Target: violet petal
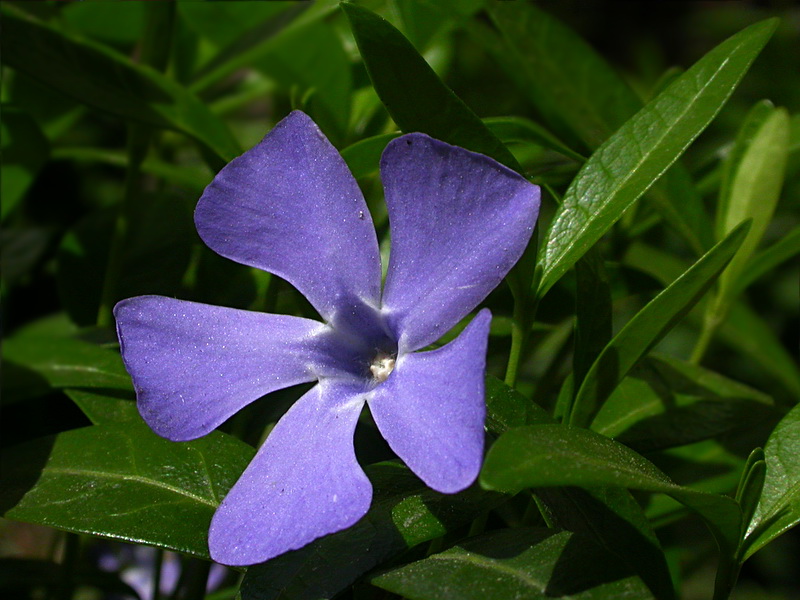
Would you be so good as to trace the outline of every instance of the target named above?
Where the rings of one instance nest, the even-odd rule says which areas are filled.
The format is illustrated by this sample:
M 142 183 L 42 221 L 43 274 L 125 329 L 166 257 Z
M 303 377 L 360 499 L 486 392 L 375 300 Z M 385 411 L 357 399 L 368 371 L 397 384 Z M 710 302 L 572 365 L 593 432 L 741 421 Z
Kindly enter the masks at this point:
M 432 489 L 445 493 L 455 493 L 469 486 L 479 474 L 483 456 L 485 408 L 484 397 L 484 374 L 486 351 L 491 314 L 484 308 L 457 338 L 439 349 L 400 356 L 389 378 L 373 390 L 368 398 L 369 408 L 381 433 L 395 453 Z
M 390 142 L 381 159 L 381 171 L 391 228 L 391 252 L 383 299 L 383 308 L 388 312 L 402 352 L 419 349 L 438 339 L 481 302 L 502 280 L 522 254 L 532 233 L 539 209 L 539 188 L 490 158 L 433 139 L 423 134 L 408 134 Z
M 377 307 L 380 296 L 380 262 L 376 234 L 363 195 L 340 155 L 308 116 L 295 110 L 273 128 L 259 144 L 225 166 L 203 193 L 195 212 L 197 230 L 204 242 L 216 252 L 237 262 L 265 270 L 288 280 L 303 294 L 328 322 L 336 321 L 336 314 L 363 303 Z
M 316 374 L 327 366 L 324 339 L 330 328 L 320 322 L 291 316 L 266 314 L 207 305 L 157 296 L 142 296 L 120 301 L 114 310 L 124 363 L 133 380 L 142 417 L 157 434 L 175 441 L 185 441 L 207 434 L 244 406 L 269 392 L 316 379 Z
M 252 462 L 225 498 L 213 517 L 209 534 L 209 546 L 212 558 L 218 562 L 234 566 L 262 562 L 288 551 L 300 548 L 317 538 L 350 527 L 368 511 L 372 494 L 371 484 L 356 460 L 353 445 L 353 432 L 364 402 L 364 386 L 324 379 L 291 407 L 274 428 Z

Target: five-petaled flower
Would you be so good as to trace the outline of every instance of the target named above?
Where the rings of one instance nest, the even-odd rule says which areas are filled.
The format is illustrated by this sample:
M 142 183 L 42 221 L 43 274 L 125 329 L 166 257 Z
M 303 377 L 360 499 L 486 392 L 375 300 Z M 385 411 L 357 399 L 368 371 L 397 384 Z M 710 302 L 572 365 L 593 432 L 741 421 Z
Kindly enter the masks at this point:
M 430 487 L 445 494 L 461 491 L 474 481 L 482 464 L 485 408 L 483 383 L 490 314 L 484 308 L 452 342 L 432 351 L 416 352 L 434 342 L 474 309 L 502 280 L 527 246 L 538 213 L 540 189 L 490 158 L 414 133 L 395 138 L 382 154 L 381 173 L 391 229 L 391 253 L 383 291 L 377 237 L 363 195 L 341 157 L 309 117 L 295 111 L 278 124 L 261 143 L 224 167 L 204 192 L 195 211 L 195 224 L 204 243 L 224 257 L 276 274 L 293 284 L 310 302 L 325 321 L 217 307 L 157 296 L 143 296 L 122 301 L 114 308 L 122 356 L 136 388 L 140 414 L 155 432 L 175 442 L 204 436 L 250 402 L 273 391 L 306 382 L 317 382 L 281 419 L 215 513 L 208 537 L 212 558 L 228 565 L 248 565 L 266 560 L 356 523 L 369 509 L 373 489 L 355 458 L 352 436 L 365 402 L 379 430 L 395 453 Z

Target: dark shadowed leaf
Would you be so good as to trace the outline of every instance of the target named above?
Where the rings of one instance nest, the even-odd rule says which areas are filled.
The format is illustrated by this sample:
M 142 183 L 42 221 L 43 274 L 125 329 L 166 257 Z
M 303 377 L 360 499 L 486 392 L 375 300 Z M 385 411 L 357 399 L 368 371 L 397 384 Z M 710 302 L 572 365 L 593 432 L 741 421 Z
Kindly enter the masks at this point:
M 476 486 L 455 495 L 438 494 L 426 486 L 404 466 L 393 463 L 382 463 L 365 468 L 374 488 L 374 496 L 369 512 L 353 527 L 317 540 L 299 550 L 287 553 L 263 564 L 250 567 L 243 581 L 241 591 L 243 600 L 262 600 L 291 598 L 295 600 L 310 600 L 329 599 L 351 584 L 364 573 L 420 543 L 442 536 L 450 530 L 470 522 L 479 514 L 502 502 L 503 496 L 482 490 Z
M 38 22 L 33 21 L 6 7 L 3 14 L 2 52 L 4 62 L 9 66 L 59 91 L 93 107 L 120 117 L 158 127 L 178 130 L 190 136 L 215 155 L 219 167 L 240 153 L 240 148 L 225 124 L 214 115 L 203 102 L 169 78 L 151 68 L 134 63 L 129 59 L 102 45 L 73 37 Z
M 509 431 L 501 436 L 488 452 L 480 478 L 481 484 L 488 489 L 513 492 L 526 488 L 571 486 L 588 487 L 616 486 L 666 494 L 695 511 L 704 519 L 714 535 L 724 558 L 730 559 L 738 544 L 741 518 L 738 504 L 731 498 L 698 492 L 675 484 L 662 472 L 646 459 L 632 450 L 606 437 L 584 429 L 557 425 L 530 425 Z
M 620 488 L 593 488 L 586 490 L 575 487 L 539 488 L 534 492 L 546 508 L 550 524 L 586 536 L 603 548 L 621 564 L 625 565 L 631 572 L 637 574 L 659 600 L 666 600 L 676 597 L 664 553 L 656 536 L 641 507 L 628 490 Z
M 714 282 L 741 244 L 747 231 L 747 223 L 732 232 L 728 237 L 713 248 L 633 317 L 605 348 L 589 370 L 584 381 L 576 395 L 569 423 L 588 425 L 603 403 L 636 363 L 682 319 Z
M 697 365 L 665 355 L 650 355 L 642 360 L 621 383 L 601 408 L 592 424 L 592 429 L 643 452 L 685 445 L 751 427 L 756 423 L 775 416 L 771 398 L 766 394 Z
M 42 166 L 47 159 L 49 151 L 49 143 L 34 120 L 26 113 L 10 105 L 3 105 L 1 115 L 0 150 L 3 156 L 2 175 L 0 179 L 0 194 L 2 201 L 0 208 L 0 218 L 4 219 L 22 199 Z
M 654 598 L 644 583 L 586 535 L 540 528 L 523 528 L 497 531 L 463 542 L 446 551 L 389 571 L 371 580 L 373 584 L 411 600 L 446 600 L 529 599 L 572 598 L 586 600 L 612 599 L 633 600 Z
M 388 22 L 365 8 L 344 2 L 342 8 L 346 14 L 374 88 L 397 125 L 404 132 L 418 131 L 452 144 L 485 154 L 518 171 L 522 169 L 501 141 L 484 125 L 476 114 L 444 84 L 407 39 Z

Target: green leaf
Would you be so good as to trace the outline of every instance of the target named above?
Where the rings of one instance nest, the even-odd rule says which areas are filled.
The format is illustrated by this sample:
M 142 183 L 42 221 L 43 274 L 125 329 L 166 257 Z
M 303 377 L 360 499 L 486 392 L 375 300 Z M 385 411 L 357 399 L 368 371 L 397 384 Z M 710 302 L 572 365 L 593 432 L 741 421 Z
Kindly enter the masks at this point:
M 407 39 L 395 28 L 381 17 L 362 7 L 349 3 L 342 3 L 342 8 L 348 19 L 366 68 L 374 87 L 395 123 L 404 132 L 418 131 L 444 141 L 491 157 L 517 171 L 522 170 L 513 156 L 472 110 L 444 84 Z
M 722 191 L 727 196 L 719 198 L 722 209 L 718 226 L 722 237 L 744 220 L 752 219 L 752 226 L 738 253 L 720 278 L 717 305 L 720 310 L 730 299 L 731 291 L 762 237 L 771 219 L 781 191 L 788 154 L 789 128 L 789 117 L 786 109 L 768 109 L 766 115 L 762 109 L 744 125 L 745 131 L 737 141 L 737 146 L 741 144 L 744 148 L 734 150 L 731 157 L 734 164 L 727 172 L 730 183 L 724 181 Z
M 310 94 L 302 108 L 310 114 L 335 145 L 346 136 L 349 123 L 352 87 L 351 66 L 339 36 L 334 29 L 323 23 L 315 22 L 305 27 L 292 30 L 283 35 L 279 43 L 273 44 L 268 52 L 254 63 L 255 68 L 289 89 L 295 89 L 299 95 Z
M 38 22 L 19 16 L 19 12 L 5 6 L 3 12 L 3 24 L 2 49 L 4 61 L 7 65 L 45 84 L 90 106 L 123 118 L 162 128 L 172 129 L 185 133 L 196 140 L 216 157 L 216 166 L 221 166 L 240 154 L 241 150 L 225 124 L 212 113 L 203 102 L 168 77 L 144 65 L 135 64 L 131 60 L 100 44 L 76 38 Z
M 491 432 L 498 435 L 512 428 L 533 423 L 549 423 L 553 420 L 545 410 L 499 379 L 487 374 L 485 392 L 487 409 L 486 428 Z
M 727 319 L 720 328 L 720 336 L 728 345 L 747 356 L 749 360 L 756 364 L 778 384 L 787 391 L 787 399 L 794 401 L 800 397 L 800 370 L 796 358 L 789 353 L 772 328 L 767 323 L 762 316 L 742 303 L 733 304 Z
M 576 317 L 573 359 L 573 385 L 577 388 L 582 384 L 587 373 L 606 345 L 610 342 L 612 335 L 612 302 L 611 291 L 602 256 L 597 248 L 588 251 L 576 264 Z
M 265 600 L 283 598 L 298 600 L 314 600 L 333 597 L 367 571 L 399 555 L 413 546 L 438 537 L 473 520 L 481 512 L 492 508 L 504 500 L 503 496 L 483 491 L 476 486 L 456 495 L 442 495 L 428 488 L 405 467 L 395 463 L 380 463 L 365 469 L 374 487 L 374 498 L 366 516 L 350 528 L 317 540 L 301 549 L 287 553 L 265 563 L 250 567 L 242 583 L 241 591 L 243 600 Z
M 623 445 L 588 430 L 560 425 L 530 425 L 509 431 L 501 436 L 489 450 L 480 477 L 481 485 L 487 489 L 512 493 L 527 488 L 574 486 L 591 488 L 614 486 L 666 494 L 695 511 L 704 519 L 719 545 L 723 562 L 731 560 L 739 541 L 741 516 L 738 504 L 731 498 L 698 492 L 675 484 L 662 472 L 642 456 Z
M 627 122 L 595 152 L 578 174 L 565 195 L 541 249 L 540 258 L 543 272 L 538 291 L 540 298 L 581 257 L 664 172 L 705 128 L 728 98 L 778 24 L 774 19 L 758 23 L 728 39 L 706 55 Z
M 574 487 L 559 488 L 538 488 L 534 493 L 546 507 L 549 525 L 585 535 L 602 547 L 620 563 L 639 576 L 657 598 L 664 600 L 674 598 L 675 593 L 665 556 L 660 544 L 641 507 L 628 490 L 613 487 L 585 490 Z
M 129 233 L 122 257 L 121 271 L 124 275 L 119 283 L 114 300 L 144 294 L 178 295 L 182 289 L 182 279 L 190 263 L 196 236 L 190 205 L 167 194 L 143 196 L 137 210 L 137 226 Z M 95 211 L 80 221 L 63 237 L 57 253 L 58 267 L 56 279 L 62 304 L 76 323 L 88 325 L 96 321 L 116 216 L 113 211 Z
M 3 104 L 1 113 L 0 150 L 3 156 L 2 173 L 0 180 L 0 196 L 2 200 L 0 207 L 0 219 L 4 219 L 20 202 L 48 157 L 49 143 L 34 120 L 26 113 L 12 106 Z
M 52 388 L 102 388 L 127 391 L 132 390 L 131 380 L 124 368 L 120 355 L 116 352 L 79 339 L 65 338 L 53 338 L 21 335 L 11 337 L 3 341 L 2 349 L 3 363 L 10 363 L 34 372 Z
M 569 133 L 569 138 L 578 137 L 588 149 L 594 150 L 642 107 L 642 102 L 622 77 L 576 33 L 552 16 L 528 2 L 492 3 L 490 13 L 503 38 L 501 42 L 483 30 L 479 35 L 500 64 L 555 131 Z M 675 165 L 654 186 L 649 196 L 659 213 L 687 240 L 698 256 L 711 245 L 711 226 L 700 199 L 694 191 L 690 176 L 680 165 Z M 471 29 L 475 34 L 479 28 L 473 24 Z
M 766 465 L 766 474 L 762 494 L 754 515 L 747 529 L 743 559 L 747 558 L 800 522 L 800 406 L 795 406 L 781 421 L 770 436 L 764 449 Z
M 138 412 L 134 393 L 120 390 L 65 389 L 65 393 L 81 410 L 92 423 L 98 425 L 118 423 L 141 423 L 141 418 Z
M 338 5 L 337 0 L 319 0 L 307 5 L 295 2 L 281 3 L 284 8 L 289 5 L 289 10 L 277 11 L 271 16 L 263 14 L 265 10 L 273 13 L 266 8 L 256 8 L 265 20 L 249 30 L 237 40 L 230 44 L 208 64 L 204 66 L 198 78 L 190 87 L 191 92 L 199 93 L 240 69 L 250 67 L 259 61 L 287 36 L 324 18 L 334 11 Z M 252 7 L 226 8 L 225 12 L 244 12 L 252 14 Z M 209 10 L 220 10 L 197 6 L 190 6 L 189 10 L 207 14 Z M 220 26 L 216 23 L 203 25 L 203 34 L 208 33 L 208 27 L 215 28 Z M 182 13 L 186 14 L 186 7 L 181 7 Z
M 216 432 L 193 442 L 175 443 L 159 437 L 140 422 L 89 427 L 65 432 L 53 437 L 36 440 L 5 452 L 0 489 L 0 509 L 6 518 L 44 525 L 61 529 L 161 547 L 208 559 L 207 530 L 214 510 L 254 455 L 253 449 L 232 437 Z
M 489 13 L 503 37 L 501 61 L 517 83 L 519 88 L 557 131 L 568 131 L 578 136 L 589 149 L 596 148 L 641 107 L 641 102 L 615 71 L 581 37 L 547 13 L 528 3 L 512 2 L 493 2 L 489 8 Z
M 178 12 L 183 21 L 193 30 L 209 40 L 218 47 L 223 48 L 242 40 L 242 39 L 253 35 L 255 29 L 264 35 L 260 29 L 265 22 L 279 15 L 297 3 L 289 1 L 272 1 L 253 4 L 237 2 L 206 2 L 178 3 L 177 8 Z
M 641 452 L 645 452 L 688 444 L 752 427 L 754 423 L 773 417 L 772 399 L 766 394 L 697 365 L 665 355 L 650 355 L 642 360 L 628 375 L 601 408 L 592 424 L 592 430 L 615 439 Z
M 586 600 L 621 598 L 636 600 L 654 598 L 643 582 L 585 535 L 540 528 L 522 528 L 496 531 L 461 543 L 446 551 L 392 570 L 370 580 L 374 585 L 412 600 L 484 600 L 488 598 L 522 598 L 529 599 L 572 598 Z
M 516 142 L 537 145 L 557 152 L 581 164 L 587 160 L 584 156 L 574 151 L 563 142 L 536 122 L 522 117 L 492 117 L 483 119 L 484 124 L 505 144 Z
M 797 226 L 773 244 L 753 256 L 739 275 L 730 293 L 734 297 L 738 295 L 751 284 L 772 271 L 779 265 L 789 259 L 800 255 L 800 226 Z
M 605 348 L 591 367 L 575 398 L 569 423 L 586 425 L 590 424 L 598 409 L 637 362 L 680 321 L 709 288 L 742 243 L 747 230 L 746 223 L 733 231 L 728 237 L 713 248 L 633 317 Z
M 399 137 L 400 133 L 388 133 L 362 139 L 342 150 L 341 154 L 353 175 L 357 179 L 370 175 L 378 171 L 380 158 L 387 144 L 392 140 Z

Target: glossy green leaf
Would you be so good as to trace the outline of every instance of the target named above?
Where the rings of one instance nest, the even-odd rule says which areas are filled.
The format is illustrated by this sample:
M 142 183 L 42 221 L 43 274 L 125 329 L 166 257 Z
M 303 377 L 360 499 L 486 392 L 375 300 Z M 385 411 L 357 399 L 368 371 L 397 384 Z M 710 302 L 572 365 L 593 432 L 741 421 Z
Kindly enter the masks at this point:
M 353 175 L 357 179 L 370 175 L 378 171 L 380 158 L 387 144 L 392 140 L 399 137 L 400 133 L 391 133 L 387 134 L 383 134 L 363 139 L 349 146 L 341 151 L 342 158 L 344 159 Z
M 365 8 L 349 3 L 342 3 L 342 8 L 348 19 L 366 68 L 374 87 L 395 123 L 404 132 L 418 131 L 452 144 L 487 155 L 519 172 L 521 168 L 509 151 L 470 108 L 444 84 L 407 39 L 388 22 Z
M 645 452 L 688 444 L 752 427 L 754 423 L 772 418 L 775 414 L 771 398 L 764 393 L 697 365 L 667 355 L 648 355 L 634 368 L 605 402 L 592 423 L 592 429 L 617 440 L 641 452 Z
M 68 338 L 53 338 L 21 335 L 8 338 L 2 344 L 3 363 L 10 363 L 34 372 L 52 388 L 103 388 L 119 390 L 132 390 L 131 380 L 124 368 L 120 355 L 116 352 L 83 340 Z
M 769 38 L 777 25 L 776 20 L 768 20 L 752 26 L 730 38 L 712 50 L 625 124 L 595 152 L 576 177 L 566 193 L 540 251 L 543 273 L 537 292 L 541 297 L 581 257 L 664 172 L 703 130 L 718 112 Z
M 244 600 L 262 600 L 290 598 L 294 600 L 312 600 L 332 598 L 364 573 L 418 544 L 438 537 L 473 520 L 481 512 L 492 508 L 504 500 L 501 495 L 483 491 L 475 486 L 456 495 L 442 495 L 428 488 L 405 467 L 395 463 L 380 463 L 365 469 L 374 487 L 374 495 L 370 509 L 366 516 L 350 528 L 317 540 L 301 549 L 284 554 L 266 563 L 249 567 L 240 591 Z
M 81 410 L 93 424 L 100 425 L 111 423 L 141 423 L 142 420 L 137 410 L 135 394 L 131 391 L 127 392 L 122 390 L 65 389 L 65 393 Z
M 514 389 L 495 377 L 487 374 L 485 392 L 487 409 L 486 422 L 486 429 L 497 435 L 515 427 L 535 423 L 549 423 L 553 420 L 545 410 Z
M 792 400 L 800 397 L 800 369 L 795 358 L 791 356 L 774 332 L 760 315 L 740 302 L 732 306 L 727 319 L 721 326 L 719 333 L 720 340 L 730 347 L 745 356 L 766 373 L 787 392 L 788 398 Z M 675 256 L 641 243 L 635 243 L 624 259 L 626 264 L 651 275 L 666 285 L 685 269 L 683 262 Z M 700 318 L 691 312 L 689 318 L 699 324 Z
M 787 110 L 780 109 L 768 109 L 768 114 L 755 117 L 759 122 L 755 126 L 748 122 L 744 126 L 755 130 L 751 133 L 744 133 L 744 140 L 737 139 L 737 144 L 743 144 L 746 148 L 733 150 L 732 159 L 737 162 L 728 170 L 730 183 L 724 183 L 721 193 L 727 195 L 719 200 L 723 208 L 720 217 L 719 229 L 723 236 L 744 220 L 752 219 L 752 226 L 738 253 L 720 278 L 717 304 L 722 307 L 730 297 L 730 292 L 760 241 L 771 219 L 781 191 L 788 154 L 789 120 Z
M 524 528 L 497 531 L 463 542 L 446 551 L 389 571 L 372 579 L 374 585 L 412 600 L 484 600 L 488 598 L 521 598 L 530 599 L 571 598 L 589 600 L 620 598 L 634 600 L 654 598 L 644 583 L 587 536 L 574 533 L 538 528 Z
M 605 348 L 589 370 L 584 381 L 576 395 L 569 423 L 588 425 L 604 402 L 635 364 L 682 319 L 710 287 L 740 246 L 747 231 L 746 223 L 732 232 L 728 237 L 713 248 L 633 317 Z
M 627 83 L 602 56 L 589 46 L 583 38 L 552 16 L 531 3 L 517 2 L 496 2 L 491 5 L 490 13 L 503 38 L 499 40 L 482 30 L 481 38 L 521 91 L 545 118 L 550 128 L 577 138 L 590 150 L 596 149 L 642 107 L 642 102 Z M 683 236 L 698 255 L 712 245 L 711 225 L 686 170 L 676 164 L 654 185 L 649 197 L 661 215 Z
M 515 492 L 525 488 L 573 486 L 589 488 L 615 486 L 666 494 L 695 511 L 705 520 L 719 544 L 723 558 L 730 557 L 738 544 L 741 517 L 738 505 L 732 498 L 699 492 L 676 485 L 661 471 L 643 457 L 627 447 L 599 434 L 584 429 L 559 425 L 530 425 L 509 431 L 501 436 L 489 450 L 480 477 L 481 485 L 487 489 L 508 492 Z
M 229 161 L 241 152 L 226 125 L 213 114 L 204 103 L 172 80 L 147 66 L 136 64 L 129 59 L 100 44 L 75 38 L 53 28 L 31 20 L 6 7 L 3 13 L 4 30 L 2 40 L 3 59 L 7 65 L 45 84 L 90 106 L 123 118 L 161 128 L 173 129 L 187 134 L 215 155 L 218 167 Z
M 766 474 L 761 498 L 747 529 L 743 559 L 747 558 L 800 522 L 800 406 L 795 406 L 781 421 L 770 436 L 764 449 L 766 465 Z
M 40 439 L 4 452 L 0 489 L 0 510 L 6 518 L 44 525 L 66 530 L 162 547 L 208 559 L 206 537 L 210 520 L 218 504 L 252 458 L 253 449 L 232 437 L 216 432 L 193 442 L 177 443 L 160 438 L 143 423 L 126 423 L 90 427 L 68 431 L 51 438 Z
M 0 196 L 2 200 L 0 207 L 0 219 L 4 219 L 20 202 L 48 157 L 49 143 L 34 120 L 25 112 L 9 105 L 3 105 L 0 114 L 0 150 L 3 156 L 2 173 L 0 180 Z

